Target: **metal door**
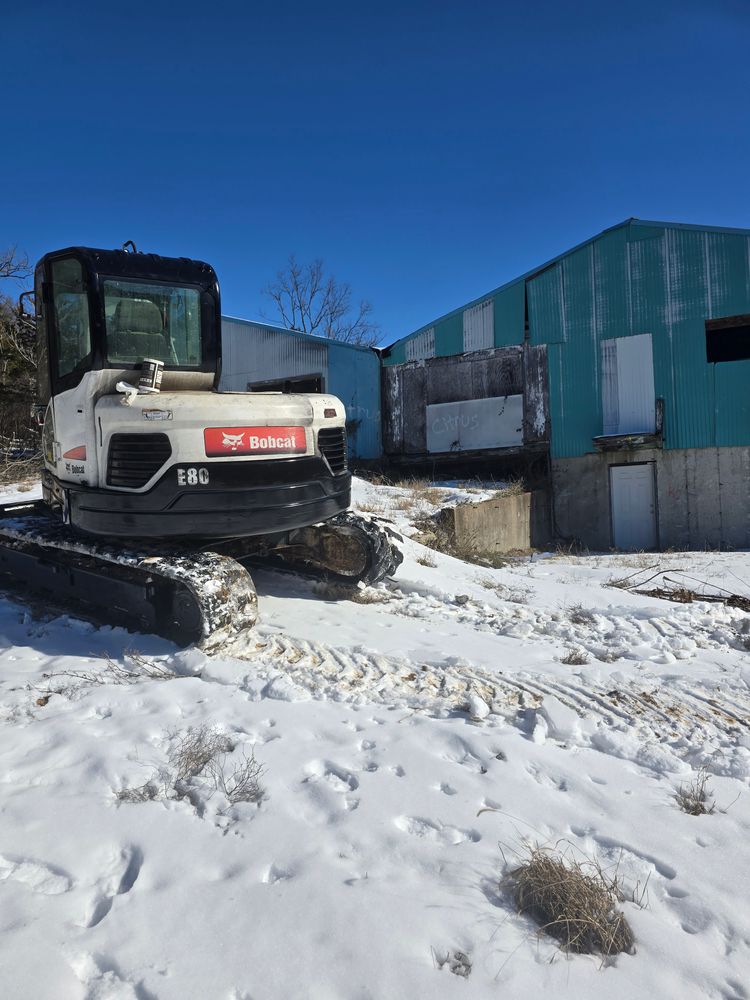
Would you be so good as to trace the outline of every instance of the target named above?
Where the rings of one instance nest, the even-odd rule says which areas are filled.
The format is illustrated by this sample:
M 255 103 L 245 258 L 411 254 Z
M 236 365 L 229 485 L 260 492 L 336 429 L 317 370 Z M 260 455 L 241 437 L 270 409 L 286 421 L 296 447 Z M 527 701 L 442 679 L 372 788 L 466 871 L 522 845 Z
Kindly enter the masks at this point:
M 615 548 L 628 551 L 655 549 L 657 541 L 654 478 L 653 462 L 610 467 L 610 486 L 613 542 Z

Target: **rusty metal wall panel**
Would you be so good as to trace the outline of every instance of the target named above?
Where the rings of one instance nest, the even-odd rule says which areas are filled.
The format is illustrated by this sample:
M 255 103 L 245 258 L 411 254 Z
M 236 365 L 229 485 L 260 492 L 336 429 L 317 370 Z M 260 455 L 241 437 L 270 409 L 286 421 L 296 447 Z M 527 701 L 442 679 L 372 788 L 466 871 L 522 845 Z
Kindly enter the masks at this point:
M 424 403 L 429 405 L 436 403 L 452 402 L 464 399 L 471 398 L 472 386 L 472 363 L 463 356 L 456 357 L 435 359 L 425 364 L 428 373 Z
M 524 402 L 524 444 L 536 444 L 549 441 L 549 406 L 547 346 L 526 344 L 523 353 L 523 377 L 522 381 Z
M 472 382 L 471 398 L 477 399 L 505 395 L 518 394 L 523 393 L 522 348 L 510 349 L 479 353 L 471 358 Z
M 384 451 L 388 454 L 400 454 L 403 450 L 403 399 L 402 380 L 403 366 L 383 367 L 382 372 L 383 437 Z
M 402 398 L 401 402 L 403 427 L 403 453 L 408 454 L 416 454 L 423 453 L 426 449 L 426 428 L 425 387 L 427 379 L 427 369 L 425 363 L 404 366 L 402 370 Z
M 549 439 L 549 407 L 547 383 L 547 349 L 545 345 L 502 348 L 473 354 L 386 367 L 383 371 L 384 446 L 387 454 L 425 454 L 428 450 L 428 438 L 433 437 L 433 451 L 439 450 L 434 441 L 442 434 L 429 427 L 429 412 L 445 418 L 474 416 L 482 407 L 466 409 L 468 404 L 489 399 L 514 399 L 508 406 L 508 413 L 514 412 L 513 446 L 525 443 L 541 444 Z M 458 449 L 511 447 L 506 427 L 500 438 L 490 427 L 487 432 L 494 442 L 470 445 L 458 437 Z M 476 431 L 469 429 L 469 439 L 480 441 Z M 460 413 L 451 408 L 452 403 L 459 407 Z

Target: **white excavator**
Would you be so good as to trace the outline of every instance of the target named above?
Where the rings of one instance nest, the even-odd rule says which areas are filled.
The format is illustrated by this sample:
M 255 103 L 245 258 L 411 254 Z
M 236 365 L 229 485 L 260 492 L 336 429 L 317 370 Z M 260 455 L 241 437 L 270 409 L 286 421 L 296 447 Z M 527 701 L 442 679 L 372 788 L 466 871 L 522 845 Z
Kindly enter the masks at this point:
M 214 270 L 203 262 L 141 253 L 127 243 L 121 251 L 73 247 L 46 254 L 35 267 L 34 288 L 38 392 L 37 411 L 42 427 L 42 501 L 0 505 L 0 577 L 100 620 L 160 634 L 184 645 L 195 642 L 212 651 L 252 626 L 257 618 L 257 595 L 246 564 L 261 558 L 352 583 L 375 583 L 394 572 L 402 560 L 395 535 L 384 523 L 349 512 L 351 479 L 347 464 L 346 415 L 342 402 L 332 395 L 218 391 L 221 368 L 221 312 L 219 286 Z

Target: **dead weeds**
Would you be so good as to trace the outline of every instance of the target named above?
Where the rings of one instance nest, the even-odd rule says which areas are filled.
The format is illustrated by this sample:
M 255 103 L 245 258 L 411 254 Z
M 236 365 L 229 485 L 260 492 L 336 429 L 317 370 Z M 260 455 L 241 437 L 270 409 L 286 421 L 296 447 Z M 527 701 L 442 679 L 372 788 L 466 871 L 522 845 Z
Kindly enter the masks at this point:
M 597 860 L 572 858 L 557 850 L 535 846 L 530 848 L 523 863 L 509 872 L 504 881 L 504 888 L 510 892 L 519 913 L 530 917 L 538 923 L 542 932 L 558 940 L 562 948 L 568 951 L 587 954 L 598 953 L 605 957 L 624 952 L 634 954 L 634 935 L 624 915 L 616 906 L 625 899 L 618 874 L 608 875 Z
M 561 657 L 560 663 L 567 665 L 584 665 L 590 662 L 590 657 L 586 651 L 579 647 L 570 647 L 565 656 Z
M 709 774 L 705 767 L 701 767 L 692 781 L 686 785 L 680 785 L 675 797 L 681 810 L 690 815 L 696 816 L 712 814 L 716 808 L 711 791 L 708 788 Z

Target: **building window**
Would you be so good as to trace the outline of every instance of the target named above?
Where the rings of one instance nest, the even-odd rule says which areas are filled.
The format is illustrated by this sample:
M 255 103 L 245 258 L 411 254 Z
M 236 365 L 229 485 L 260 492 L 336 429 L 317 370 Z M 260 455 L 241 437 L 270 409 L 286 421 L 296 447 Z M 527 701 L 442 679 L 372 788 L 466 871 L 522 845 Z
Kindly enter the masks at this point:
M 313 393 L 323 393 L 325 389 L 325 380 L 321 374 L 311 374 L 307 375 L 300 375 L 279 379 L 251 382 L 247 382 L 247 391 L 252 392 Z
M 750 359 L 750 315 L 740 315 L 709 320 L 705 323 L 706 335 L 706 354 L 708 363 L 716 363 L 736 361 Z
M 642 334 L 602 341 L 602 394 L 603 432 L 605 436 L 655 432 L 656 413 L 651 334 Z

